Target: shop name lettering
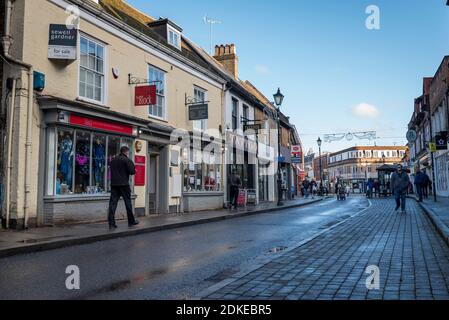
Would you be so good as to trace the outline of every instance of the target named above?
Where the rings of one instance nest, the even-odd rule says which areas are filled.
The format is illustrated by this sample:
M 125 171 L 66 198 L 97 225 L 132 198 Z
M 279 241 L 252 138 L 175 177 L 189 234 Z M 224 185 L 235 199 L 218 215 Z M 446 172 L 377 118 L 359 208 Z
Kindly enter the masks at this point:
M 136 99 L 139 105 L 152 105 L 153 103 L 152 99 L 150 99 L 152 98 L 147 96 L 141 95 L 137 96 L 136 95 Z
M 75 39 L 75 35 L 69 30 L 68 31 L 64 31 L 52 30 L 50 36 L 50 40 L 54 41 L 55 40 L 73 40 Z

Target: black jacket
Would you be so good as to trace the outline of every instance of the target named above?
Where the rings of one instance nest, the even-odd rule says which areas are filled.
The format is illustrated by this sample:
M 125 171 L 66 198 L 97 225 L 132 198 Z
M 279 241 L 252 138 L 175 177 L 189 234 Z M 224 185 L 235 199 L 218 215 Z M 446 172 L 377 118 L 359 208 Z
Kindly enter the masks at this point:
M 113 159 L 111 163 L 111 186 L 114 187 L 128 186 L 130 185 L 129 181 L 131 176 L 136 174 L 135 164 L 124 154 L 120 154 Z

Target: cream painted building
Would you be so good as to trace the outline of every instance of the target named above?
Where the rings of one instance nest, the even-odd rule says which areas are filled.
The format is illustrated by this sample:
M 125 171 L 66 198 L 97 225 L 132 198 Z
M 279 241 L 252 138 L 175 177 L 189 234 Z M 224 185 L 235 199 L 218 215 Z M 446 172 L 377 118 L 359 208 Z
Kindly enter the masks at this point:
M 4 64 L 2 97 L 7 100 L 5 112 L 11 125 L 6 138 L 4 197 L 2 213 L 4 223 L 17 227 L 104 220 L 107 212 L 110 174 L 107 165 L 122 145 L 129 145 L 139 173 L 133 178 L 135 211 L 139 215 L 222 208 L 224 201 L 221 164 L 193 162 L 188 150 L 183 150 L 170 137 L 172 130 L 182 128 L 190 132 L 212 128 L 219 130 L 222 124 L 225 80 L 212 70 L 197 52 L 198 48 L 182 35 L 182 29 L 170 20 L 155 20 L 118 0 L 88 1 L 70 0 L 6 1 L 5 18 L 7 28 L 3 40 L 4 55 L 9 61 Z M 155 85 L 157 90 L 157 101 L 153 106 L 135 106 L 135 87 Z M 208 119 L 203 121 L 189 121 L 189 105 L 208 103 Z M 49 46 L 50 33 L 59 37 L 56 49 Z M 78 25 L 78 29 L 71 33 L 65 29 L 61 32 L 61 25 Z M 76 38 L 75 46 L 69 42 L 74 33 Z M 186 187 L 191 182 L 195 186 L 194 191 Z M 194 196 L 196 206 L 188 199 Z M 124 208 L 120 208 L 118 214 L 124 215 Z M 221 141 L 214 141 L 221 147 Z

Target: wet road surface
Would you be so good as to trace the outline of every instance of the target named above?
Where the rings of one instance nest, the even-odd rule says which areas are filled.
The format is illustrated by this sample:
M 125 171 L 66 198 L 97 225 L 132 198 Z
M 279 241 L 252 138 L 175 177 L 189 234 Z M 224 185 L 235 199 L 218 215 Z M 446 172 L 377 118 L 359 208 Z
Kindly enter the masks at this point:
M 362 197 L 354 197 L 343 203 L 331 199 L 309 206 L 247 217 L 129 237 L 90 244 L 0 259 L 0 299 L 189 299 L 199 292 L 253 264 L 259 259 L 271 255 L 275 256 L 277 251 L 285 247 L 293 247 L 302 241 L 368 207 L 368 201 Z M 80 268 L 81 289 L 72 291 L 66 289 L 66 267 L 74 264 Z

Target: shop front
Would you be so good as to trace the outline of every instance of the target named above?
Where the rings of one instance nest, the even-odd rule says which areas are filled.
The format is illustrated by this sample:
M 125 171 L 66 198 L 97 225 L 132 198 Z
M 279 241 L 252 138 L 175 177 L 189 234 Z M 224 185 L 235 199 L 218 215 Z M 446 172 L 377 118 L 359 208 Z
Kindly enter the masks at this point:
M 192 143 L 190 147 L 181 149 L 182 159 L 181 165 L 182 181 L 183 212 L 191 212 L 220 209 L 223 208 L 224 202 L 223 173 L 222 141 L 216 141 L 209 144 L 204 142 Z
M 43 186 L 40 198 L 39 220 L 40 224 L 49 225 L 97 221 L 105 221 L 107 214 L 111 184 L 111 176 L 110 165 L 113 158 L 119 154 L 121 146 L 128 146 L 131 151 L 130 157 L 134 162 L 137 158 L 135 145 L 139 134 L 139 127 L 146 123 L 136 118 L 100 109 L 89 107 L 75 103 L 69 104 L 60 102 L 56 100 L 41 100 L 40 105 L 43 112 L 43 119 L 44 125 L 41 130 L 39 182 Z M 130 184 L 133 188 L 133 203 L 137 213 L 145 214 L 145 210 L 139 210 L 136 206 L 136 198 L 146 196 L 135 190 L 135 179 L 140 179 L 140 175 L 131 178 Z M 126 217 L 125 205 L 121 202 L 116 214 L 119 219 Z
M 262 143 L 258 143 L 258 166 L 257 170 L 258 190 L 258 203 L 268 202 L 273 200 L 273 189 L 275 173 L 274 166 L 274 152 L 273 148 L 266 145 Z
M 257 195 L 258 186 L 256 184 L 256 161 L 257 143 L 254 141 L 242 136 L 231 133 L 228 136 L 228 141 L 231 141 L 232 148 L 230 150 L 227 154 L 227 181 L 230 181 L 232 174 L 237 174 L 241 180 L 241 189 L 245 190 L 245 194 L 249 193 Z M 230 194 L 231 186 L 229 182 L 227 185 L 227 204 L 231 203 Z M 246 204 L 246 197 L 245 199 L 245 206 Z

